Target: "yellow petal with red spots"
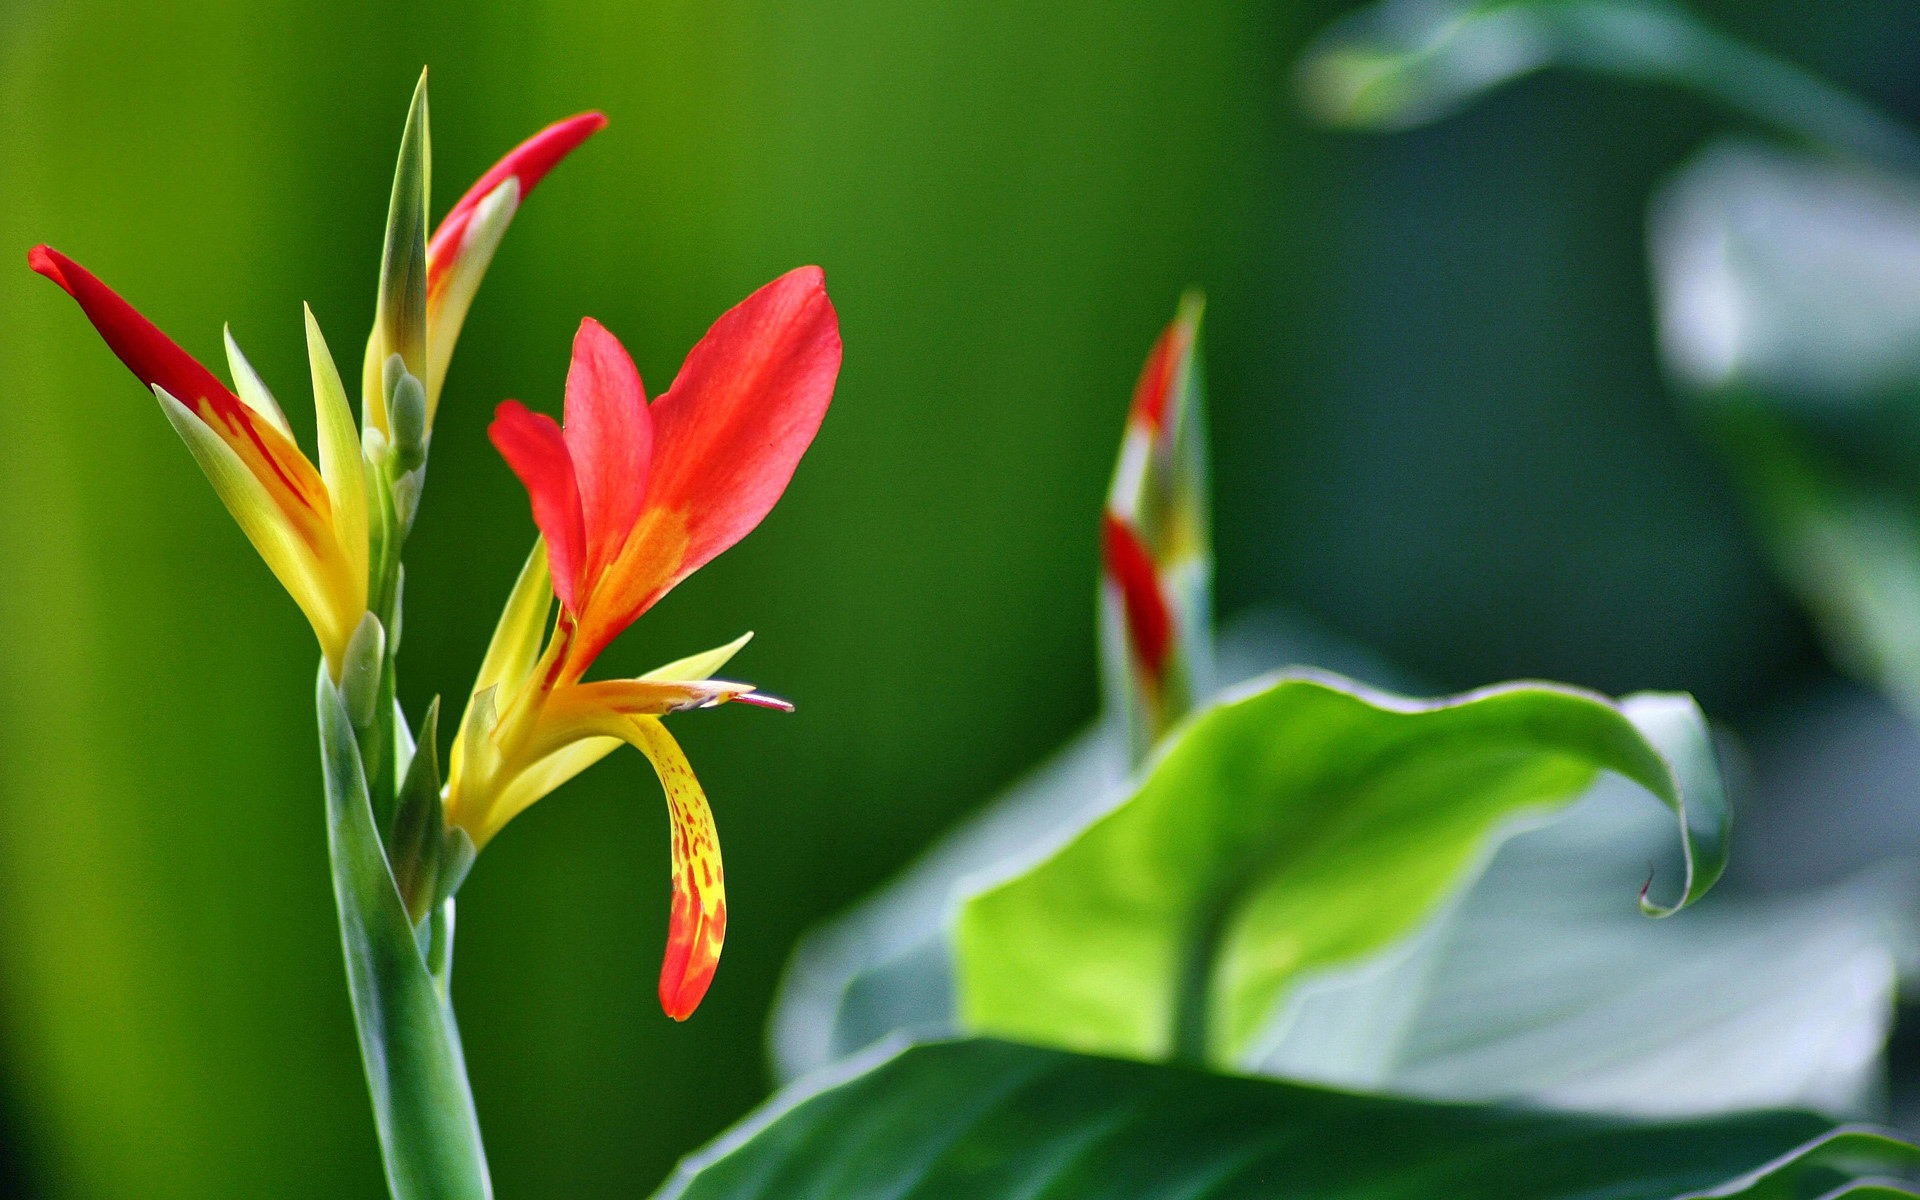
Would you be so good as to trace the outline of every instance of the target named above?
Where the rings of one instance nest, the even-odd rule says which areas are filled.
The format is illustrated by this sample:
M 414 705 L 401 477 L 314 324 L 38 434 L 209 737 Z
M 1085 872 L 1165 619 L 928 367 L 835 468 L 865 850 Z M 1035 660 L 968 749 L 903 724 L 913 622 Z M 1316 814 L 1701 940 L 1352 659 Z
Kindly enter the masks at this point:
M 672 893 L 667 944 L 659 982 L 660 1005 L 676 1021 L 687 1019 L 703 1000 L 715 973 L 723 946 L 727 917 L 723 869 L 716 827 L 705 794 L 679 746 L 657 718 L 632 717 L 628 740 L 648 757 L 660 780 L 670 810 Z

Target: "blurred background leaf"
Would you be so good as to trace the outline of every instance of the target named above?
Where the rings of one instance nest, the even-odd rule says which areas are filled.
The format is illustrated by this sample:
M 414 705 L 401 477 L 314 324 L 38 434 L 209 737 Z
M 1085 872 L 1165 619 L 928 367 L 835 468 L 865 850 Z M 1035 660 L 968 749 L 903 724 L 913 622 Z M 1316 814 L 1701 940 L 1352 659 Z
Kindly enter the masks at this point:
M 1447 124 L 1380 141 L 1315 130 L 1290 109 L 1291 63 L 1344 2 L 1212 0 L 1197 4 L 648 4 L 64 4 L 0 1 L 0 243 L 52 242 L 88 261 L 203 357 L 228 318 L 270 383 L 298 391 L 302 298 L 340 340 L 368 321 L 393 141 L 418 66 L 433 64 L 439 178 L 460 181 L 553 116 L 596 105 L 615 121 L 516 220 L 450 378 L 409 586 L 408 711 L 467 680 L 532 531 L 511 481 L 482 441 L 483 414 L 502 395 L 553 405 L 573 324 L 590 312 L 621 334 L 656 388 L 717 312 L 778 271 L 807 259 L 825 264 L 850 347 L 837 410 L 769 528 L 673 596 L 608 662 L 628 670 L 756 628 L 744 673 L 802 704 L 792 720 L 722 711 L 686 730 L 726 836 L 736 924 L 716 990 L 694 1023 L 672 1028 L 647 1000 L 661 929 L 664 830 L 643 768 L 603 767 L 500 841 L 463 893 L 459 1006 L 498 1187 L 512 1197 L 634 1195 L 765 1092 L 761 1025 L 778 970 L 800 930 L 850 902 L 1093 714 L 1092 531 L 1139 353 L 1187 283 L 1208 289 L 1221 611 L 1281 599 L 1449 691 L 1516 675 L 1561 678 L 1610 691 L 1683 687 L 1754 736 L 1755 760 L 1797 780 L 1853 779 L 1899 813 L 1911 747 L 1858 767 L 1845 737 L 1787 723 L 1828 673 L 1800 616 L 1773 583 L 1730 490 L 1664 395 L 1642 250 L 1646 196 L 1725 121 L 1705 103 L 1563 76 L 1534 77 Z M 371 1195 L 379 1177 L 332 927 L 317 765 L 307 726 L 308 636 L 141 396 L 42 280 L 0 270 L 0 549 L 10 565 L 0 607 L 0 1015 L 8 1141 L 41 1196 Z M 1919 108 L 1920 13 L 1901 1 L 1715 0 L 1702 13 L 1903 114 Z M 1753 864 L 1759 885 L 1793 873 L 1786 857 Z
M 1364 1090 L 1458 1100 L 1518 1102 L 1563 1110 L 1669 1116 L 1787 1107 L 1818 1110 L 1840 1119 L 1888 1119 L 1884 1051 L 1903 971 L 1911 973 L 1915 884 L 1912 871 L 1872 872 L 1840 884 L 1757 899 L 1715 894 L 1673 921 L 1652 923 L 1620 901 L 1645 879 L 1649 864 L 1672 858 L 1672 823 L 1621 780 L 1604 780 L 1565 816 L 1503 844 L 1480 879 L 1435 921 L 1391 952 L 1305 982 L 1246 1059 L 1258 1073 Z

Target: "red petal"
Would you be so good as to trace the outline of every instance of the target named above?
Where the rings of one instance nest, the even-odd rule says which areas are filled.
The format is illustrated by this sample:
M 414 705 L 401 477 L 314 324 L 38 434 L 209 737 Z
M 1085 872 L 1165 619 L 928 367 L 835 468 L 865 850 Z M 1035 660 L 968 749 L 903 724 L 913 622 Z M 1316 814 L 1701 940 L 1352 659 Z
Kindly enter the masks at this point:
M 580 498 L 573 463 L 560 427 L 547 415 L 532 413 L 515 400 L 502 401 L 489 428 L 489 437 L 528 491 L 535 524 L 545 538 L 555 594 L 570 612 L 576 612 L 583 555 L 584 530 Z
M 517 177 L 522 202 L 552 168 L 608 122 L 599 112 L 587 112 L 551 124 L 514 148 L 472 185 L 441 222 L 429 241 L 430 288 L 435 267 L 443 268 L 453 260 L 448 251 L 458 246 L 478 204 L 509 177 Z
M 659 999 L 665 1014 L 677 1021 L 687 1020 L 701 1003 L 716 973 L 719 960 L 719 948 L 724 939 L 727 915 L 724 900 L 710 917 L 705 913 L 682 872 L 677 871 L 670 914 L 669 936 L 659 981 Z
M 310 522 L 329 510 L 322 480 L 291 440 L 244 405 L 219 379 L 89 271 L 49 246 L 39 245 L 28 252 L 29 267 L 63 288 L 76 302 L 108 346 L 144 385 L 161 388 L 199 417 L 235 449 L 262 483 L 280 498 L 289 513 Z
M 652 405 L 654 451 L 643 519 L 597 592 L 571 662 L 581 667 L 668 589 L 756 528 L 779 498 L 827 412 L 841 360 L 841 338 L 819 267 L 797 268 L 768 284 L 722 316 L 692 350 L 669 390 Z
M 158 385 L 193 411 L 238 409 L 244 407 L 235 395 L 208 370 L 91 273 L 51 247 L 40 245 L 28 252 L 29 267 L 62 287 L 76 302 L 110 348 L 142 383 L 151 386 Z
M 1163 676 L 1171 648 L 1173 620 L 1151 557 L 1132 528 L 1110 512 L 1102 514 L 1103 555 L 1106 572 L 1120 590 L 1129 640 L 1135 656 L 1156 683 Z
M 1142 425 L 1151 433 L 1157 435 L 1163 425 L 1178 364 L 1185 353 L 1192 333 L 1191 324 L 1177 317 L 1156 339 L 1136 385 L 1130 412 L 1130 421 Z
M 591 591 L 592 583 L 620 549 L 639 517 L 646 493 L 653 432 L 640 375 L 619 341 L 595 320 L 587 318 L 577 331 L 566 387 L 564 435 L 578 485 L 585 530 L 585 559 L 582 569 L 583 591 Z

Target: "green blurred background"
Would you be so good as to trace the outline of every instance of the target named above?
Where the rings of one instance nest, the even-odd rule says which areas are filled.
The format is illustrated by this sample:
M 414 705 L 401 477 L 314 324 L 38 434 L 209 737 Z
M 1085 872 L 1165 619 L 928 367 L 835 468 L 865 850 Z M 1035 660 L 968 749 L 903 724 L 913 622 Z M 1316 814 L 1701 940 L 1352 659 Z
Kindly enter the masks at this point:
M 0 1082 L 8 1193 L 54 1197 L 375 1197 L 381 1185 L 333 925 L 310 708 L 311 637 L 142 393 L 23 254 L 44 239 L 89 265 L 207 360 L 227 319 L 300 425 L 306 405 L 298 304 L 310 300 L 337 348 L 356 347 L 368 324 L 391 162 L 414 73 L 432 64 L 438 212 L 504 148 L 554 117 L 597 106 L 613 120 L 521 213 L 470 321 L 443 404 L 427 501 L 410 558 L 403 695 L 410 711 L 465 687 L 532 532 L 521 492 L 484 442 L 484 419 L 503 395 L 556 409 L 571 329 L 591 313 L 622 336 L 657 389 L 714 315 L 787 266 L 823 263 L 848 345 L 836 406 L 786 500 L 760 533 L 680 589 L 605 658 L 624 673 L 757 629 L 740 672 L 801 705 L 791 719 L 729 709 L 676 724 L 714 799 L 727 852 L 733 927 L 717 986 L 687 1026 L 667 1022 L 653 1000 L 667 888 L 664 808 L 639 756 L 619 755 L 513 825 L 463 889 L 456 997 L 501 1196 L 634 1197 L 766 1092 L 762 1029 L 770 993 L 796 935 L 862 892 L 1092 713 L 1094 523 L 1133 373 L 1184 284 L 1207 288 L 1224 608 L 1285 602 L 1447 689 L 1529 674 L 1615 689 L 1686 687 L 1739 726 L 1827 670 L 1762 565 L 1723 474 L 1674 413 L 1656 363 L 1642 248 L 1647 191 L 1724 121 L 1693 100 L 1564 77 L 1535 79 L 1437 128 L 1386 140 L 1314 130 L 1291 101 L 1291 62 L 1341 3 L 879 3 L 53 4 L 0 0 L 0 252 L 0 562 Z M 1920 110 L 1920 11 L 1898 0 L 1837 5 L 1721 0 L 1702 11 L 1909 116 Z

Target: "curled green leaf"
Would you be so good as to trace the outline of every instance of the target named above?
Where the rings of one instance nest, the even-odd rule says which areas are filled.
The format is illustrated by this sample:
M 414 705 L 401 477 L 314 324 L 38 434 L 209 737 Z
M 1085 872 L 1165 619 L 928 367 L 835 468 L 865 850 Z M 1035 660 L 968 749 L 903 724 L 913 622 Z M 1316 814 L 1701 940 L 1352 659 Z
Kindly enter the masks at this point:
M 1550 685 L 1508 685 L 1432 702 L 1406 700 L 1331 677 L 1292 673 L 1248 688 L 1206 710 L 1173 737 L 1127 799 L 1024 874 L 977 892 L 962 908 L 955 937 L 960 1019 L 971 1031 L 1093 1052 L 1210 1062 L 1238 1060 L 1303 974 L 1367 956 L 1417 928 L 1473 877 L 1517 819 L 1556 811 L 1581 794 L 1602 770 L 1625 776 L 1666 805 L 1676 817 L 1684 866 L 1678 883 L 1657 880 L 1663 900 L 1640 899 L 1653 916 L 1672 912 L 1702 895 L 1723 870 L 1729 815 L 1703 717 L 1686 696 L 1640 696 L 1618 704 L 1591 693 Z

